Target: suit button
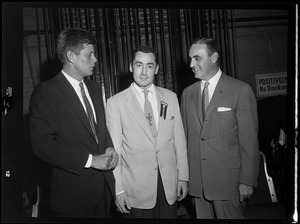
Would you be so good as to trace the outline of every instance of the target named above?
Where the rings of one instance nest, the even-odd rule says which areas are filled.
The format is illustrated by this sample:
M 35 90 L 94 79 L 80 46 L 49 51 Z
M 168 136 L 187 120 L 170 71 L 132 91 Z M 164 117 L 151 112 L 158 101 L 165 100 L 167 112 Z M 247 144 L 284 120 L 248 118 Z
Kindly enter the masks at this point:
M 157 167 L 155 167 L 154 170 L 157 170 Z
M 203 138 L 201 138 L 201 141 L 205 141 L 205 139 Z

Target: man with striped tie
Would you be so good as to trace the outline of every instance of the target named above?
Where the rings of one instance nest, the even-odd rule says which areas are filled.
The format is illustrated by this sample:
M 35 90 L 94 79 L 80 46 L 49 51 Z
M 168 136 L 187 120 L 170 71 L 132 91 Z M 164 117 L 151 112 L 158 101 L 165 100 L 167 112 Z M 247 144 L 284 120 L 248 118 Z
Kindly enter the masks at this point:
M 256 99 L 251 88 L 248 84 L 227 75 L 219 69 L 220 52 L 220 48 L 216 40 L 209 38 L 196 38 L 189 49 L 190 65 L 196 78 L 200 80 L 184 89 L 181 102 L 181 111 L 188 144 L 188 152 L 190 173 L 189 192 L 192 198 L 196 213 L 197 218 L 202 219 L 244 219 L 245 199 L 253 195 L 253 189 L 257 184 L 257 180 L 259 168 L 259 155 L 257 134 L 258 132 L 258 124 Z
M 97 83 L 85 78 L 92 75 L 96 63 L 95 48 L 96 40 L 88 31 L 81 29 L 67 28 L 58 35 L 57 50 L 59 58 L 63 64 L 62 70 L 53 78 L 38 85 L 33 92 L 30 103 L 30 130 L 33 149 L 36 155 L 53 166 L 50 193 L 50 208 L 56 217 L 81 218 L 97 217 L 102 218 L 110 217 L 111 202 L 115 196 L 115 181 L 112 170 L 118 163 L 118 153 L 114 150 L 113 144 L 106 126 L 104 109 L 101 92 Z
M 130 70 L 133 74 L 134 82 L 125 90 L 108 99 L 106 111 L 108 129 L 111 135 L 116 150 L 120 156 L 119 164 L 113 172 L 116 180 L 116 204 L 119 212 L 124 213 L 124 218 L 177 218 L 177 201 L 180 201 L 186 197 L 188 190 L 188 168 L 186 143 L 177 96 L 174 92 L 154 85 L 153 82 L 155 76 L 158 72 L 159 67 L 156 51 L 149 47 L 142 46 L 134 50 L 130 66 Z

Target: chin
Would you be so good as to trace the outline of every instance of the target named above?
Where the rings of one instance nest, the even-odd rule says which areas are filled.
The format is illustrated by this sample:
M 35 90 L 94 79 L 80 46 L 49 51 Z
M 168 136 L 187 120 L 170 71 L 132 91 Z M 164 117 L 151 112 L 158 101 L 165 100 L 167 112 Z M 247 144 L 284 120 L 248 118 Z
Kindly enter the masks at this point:
M 195 74 L 194 78 L 195 77 L 197 79 L 202 79 L 200 74 Z

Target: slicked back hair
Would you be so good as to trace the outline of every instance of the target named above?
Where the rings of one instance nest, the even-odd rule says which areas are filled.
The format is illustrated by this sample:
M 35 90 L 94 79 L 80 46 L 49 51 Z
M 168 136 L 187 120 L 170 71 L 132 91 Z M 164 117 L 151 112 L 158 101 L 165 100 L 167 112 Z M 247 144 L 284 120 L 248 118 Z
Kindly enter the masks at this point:
M 207 52 L 209 56 L 212 56 L 213 53 L 217 52 L 219 56 L 218 58 L 218 62 L 221 55 L 221 50 L 219 44 L 215 39 L 208 37 L 196 37 L 192 42 L 191 46 L 195 44 L 206 44 L 207 48 Z

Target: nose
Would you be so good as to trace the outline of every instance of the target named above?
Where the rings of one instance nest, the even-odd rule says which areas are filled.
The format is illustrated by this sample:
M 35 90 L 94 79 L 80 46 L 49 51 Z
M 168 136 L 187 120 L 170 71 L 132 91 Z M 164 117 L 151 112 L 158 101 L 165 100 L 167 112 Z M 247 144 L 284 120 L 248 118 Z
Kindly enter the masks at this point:
M 194 59 L 191 59 L 190 62 L 190 67 L 192 68 L 194 65 Z
M 93 55 L 93 59 L 95 62 L 96 63 L 97 63 L 97 59 L 95 55 Z
M 147 71 L 146 66 L 143 66 L 142 73 L 142 74 L 146 75 L 144 74 L 147 74 Z

